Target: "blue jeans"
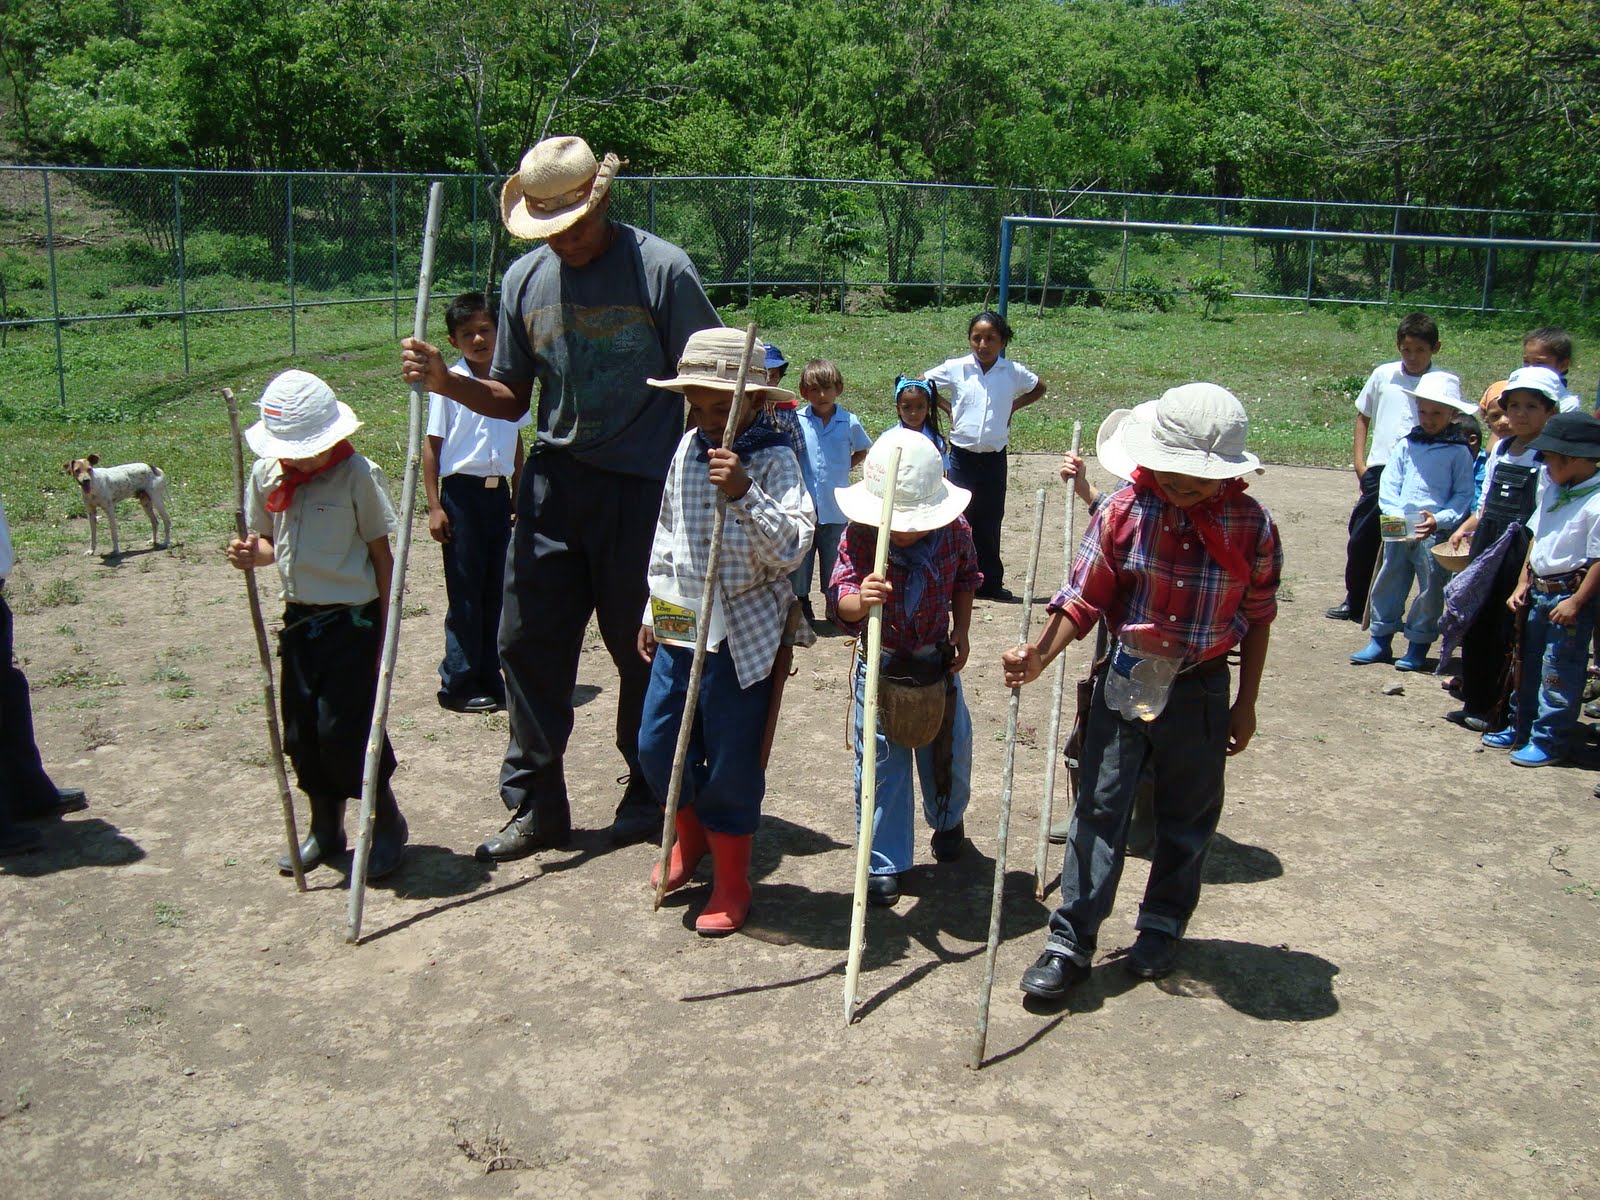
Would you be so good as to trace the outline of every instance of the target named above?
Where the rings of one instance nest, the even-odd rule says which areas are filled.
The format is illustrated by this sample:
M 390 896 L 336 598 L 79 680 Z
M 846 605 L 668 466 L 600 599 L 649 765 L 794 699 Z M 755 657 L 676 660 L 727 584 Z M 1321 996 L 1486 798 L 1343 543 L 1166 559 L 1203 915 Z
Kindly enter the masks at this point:
M 821 573 L 820 585 L 823 593 L 827 592 L 838 555 L 838 547 L 846 524 L 817 524 L 813 543 L 802 562 L 789 576 L 796 596 L 801 599 L 808 599 L 811 592 L 814 562 L 820 559 Z
M 1209 673 L 1179 675 L 1164 711 L 1152 722 L 1125 719 L 1105 704 L 1103 672 L 1097 676 L 1086 726 L 1079 794 L 1072 816 L 1061 880 L 1061 904 L 1050 917 L 1047 948 L 1087 965 L 1095 952 L 1099 927 L 1111 911 L 1124 862 L 1129 821 L 1144 769 L 1153 766 L 1155 834 L 1150 875 L 1135 927 L 1181 937 L 1198 902 L 1204 858 L 1222 811 L 1229 711 L 1229 672 L 1219 669 Z
M 932 745 L 914 749 L 886 740 L 880 724 L 876 732 L 876 789 L 870 872 L 874 874 L 899 874 L 914 864 L 913 767 L 921 788 L 923 816 L 934 830 L 950 829 L 962 821 L 969 802 L 972 749 L 972 726 L 960 679 L 956 674 L 950 795 L 942 798 L 937 795 L 934 780 L 934 758 Z M 854 704 L 856 824 L 859 836 L 864 733 L 865 663 L 857 656 L 853 672 Z
M 505 688 L 500 669 L 498 639 L 504 584 L 506 552 L 511 533 L 510 491 L 504 478 L 495 489 L 486 487 L 481 476 L 451 475 L 439 480 L 440 503 L 450 521 L 451 541 L 441 546 L 448 605 L 445 621 L 445 653 L 439 669 L 441 698 L 463 701 L 484 695 L 504 703 Z
M 757 829 L 766 780 L 759 758 L 773 683 L 771 674 L 747 688 L 740 688 L 731 654 L 726 645 L 706 656 L 680 796 L 680 807 L 693 808 L 706 830 L 734 836 L 752 835 Z M 665 806 L 693 659 L 692 650 L 663 645 L 657 647 L 646 694 L 639 734 L 638 755 L 641 770 L 658 803 Z
M 1507 723 L 1517 730 L 1517 743 L 1530 742 L 1535 748 L 1557 758 L 1567 754 L 1568 739 L 1579 718 L 1587 664 L 1595 623 L 1595 604 L 1581 608 L 1573 625 L 1563 627 L 1550 620 L 1551 609 L 1570 596 L 1532 592 L 1521 642 L 1521 681 L 1512 698 Z
M 1372 586 L 1370 631 L 1374 638 L 1386 638 L 1402 630 L 1408 642 L 1429 645 L 1437 639 L 1439 620 L 1443 610 L 1443 593 L 1447 573 L 1432 555 L 1432 547 L 1440 540 L 1436 536 L 1408 541 L 1384 541 L 1377 576 Z M 1414 579 L 1418 592 L 1407 613 L 1405 604 Z

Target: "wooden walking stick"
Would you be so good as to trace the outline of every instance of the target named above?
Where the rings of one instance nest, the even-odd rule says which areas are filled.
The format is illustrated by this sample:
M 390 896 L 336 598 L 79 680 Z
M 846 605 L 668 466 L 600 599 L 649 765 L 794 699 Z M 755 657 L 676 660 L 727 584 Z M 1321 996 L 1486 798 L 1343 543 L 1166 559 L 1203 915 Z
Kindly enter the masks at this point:
M 359 941 L 363 912 L 366 875 L 375 820 L 375 804 L 382 748 L 386 739 L 386 724 L 398 646 L 419 466 L 423 409 L 427 395 L 425 386 L 418 381 L 410 386 L 407 456 L 383 644 L 364 767 L 360 812 L 351 870 L 346 939 L 352 945 Z M 412 337 L 420 341 L 426 338 L 433 265 L 442 210 L 443 184 L 435 181 L 430 187 Z
M 667 892 L 670 853 L 675 840 L 675 820 L 680 801 L 688 748 L 698 701 L 709 637 L 712 611 L 716 596 L 728 498 L 718 489 L 708 552 L 706 576 L 696 621 L 696 635 L 690 672 L 666 800 L 653 911 L 658 911 Z M 756 323 L 749 323 L 734 393 L 721 444 L 730 450 L 739 432 L 757 330 Z
M 1021 686 L 1011 688 L 1005 759 L 1000 806 L 990 920 L 976 1034 L 968 1066 L 975 1071 L 981 1067 L 985 1051 L 988 1028 L 990 1003 L 1000 934 L 1016 747 L 1021 697 Z M 1031 613 L 1042 531 L 1046 493 L 1041 487 L 1036 494 L 1032 549 L 1030 555 L 1019 642 L 1027 643 L 1031 629 Z
M 867 885 L 874 830 L 876 774 L 877 705 L 882 653 L 882 604 L 872 606 L 868 614 L 866 657 L 863 699 L 862 760 L 856 858 L 850 936 L 844 991 L 844 1013 L 846 1027 L 852 1023 L 857 999 L 857 988 L 864 943 Z M 883 575 L 886 567 L 901 451 L 895 446 L 887 465 L 874 558 L 873 574 Z
M 255 579 L 255 571 L 253 567 L 244 570 L 261 671 L 262 692 L 267 721 L 271 758 L 279 788 L 286 834 L 289 845 L 288 856 L 297 890 L 304 892 L 306 888 L 291 790 L 285 767 L 270 649 Z M 220 390 L 226 404 L 230 420 L 236 499 L 236 531 L 240 541 L 248 541 L 249 533 L 244 509 L 245 482 L 241 433 L 236 399 L 230 388 L 224 387 Z
M 1058 756 L 1061 747 L 1060 736 L 1063 702 L 1067 676 L 1065 654 L 1058 656 L 1048 744 L 1050 753 L 1047 763 L 1034 863 L 1035 899 L 1043 901 L 1048 864 L 1049 829 L 1051 825 Z M 1063 590 L 1069 581 L 1075 552 L 1075 490 L 1069 486 L 1066 499 L 1064 542 Z M 1082 421 L 1074 421 L 1070 452 L 1076 457 L 1081 449 Z M 1069 774 L 1069 794 L 1071 790 L 1071 778 Z

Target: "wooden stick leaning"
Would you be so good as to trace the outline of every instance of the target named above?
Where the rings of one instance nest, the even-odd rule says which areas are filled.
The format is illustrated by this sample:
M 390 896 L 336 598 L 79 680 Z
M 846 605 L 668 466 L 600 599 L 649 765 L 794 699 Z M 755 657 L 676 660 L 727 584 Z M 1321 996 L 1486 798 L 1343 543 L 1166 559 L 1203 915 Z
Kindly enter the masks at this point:
M 1058 655 L 1048 743 L 1050 752 L 1047 763 L 1034 863 L 1035 899 L 1043 901 L 1048 870 L 1049 831 L 1052 823 L 1057 766 L 1061 750 L 1060 734 L 1064 694 L 1067 678 L 1066 655 Z M 1074 487 L 1069 486 L 1065 502 L 1064 555 L 1062 583 L 1063 590 L 1069 581 L 1075 552 L 1075 507 L 1077 500 Z M 1081 447 L 1082 421 L 1074 421 L 1070 453 L 1078 455 Z M 1071 778 L 1069 773 L 1069 794 L 1071 789 Z
M 867 887 L 875 816 L 877 709 L 882 647 L 882 604 L 872 606 L 868 615 L 862 727 L 862 764 L 856 858 L 850 936 L 844 991 L 844 1015 L 847 1028 L 853 1021 L 864 941 Z M 874 559 L 873 574 L 884 575 L 886 567 L 901 451 L 898 447 L 893 449 L 887 466 Z
M 709 637 L 710 619 L 716 596 L 728 498 L 718 489 L 713 519 L 706 574 L 696 625 L 696 639 L 665 806 L 657 883 L 653 899 L 653 911 L 658 911 L 667 892 L 670 853 L 675 840 L 675 820 L 680 801 L 688 748 L 698 701 Z M 744 407 L 747 379 L 752 363 L 757 326 L 751 322 L 747 327 L 734 394 L 721 444 L 730 450 L 738 434 Z
M 975 1071 L 982 1066 L 987 1038 L 990 1003 L 1000 934 L 1016 747 L 1022 688 L 1018 686 L 1011 689 L 1005 757 L 999 817 L 990 920 L 976 1034 L 968 1064 Z M 1041 487 L 1036 494 L 1032 546 L 1026 580 L 1019 644 L 1027 644 L 1031 630 L 1031 614 L 1043 526 L 1046 492 Z
M 352 861 L 346 935 L 346 943 L 355 944 L 360 938 L 367 870 L 375 818 L 375 799 L 399 638 L 419 466 L 423 412 L 427 396 L 426 386 L 419 382 L 410 386 L 407 454 L 382 651 L 365 759 L 357 835 Z M 433 265 L 442 210 L 443 184 L 437 181 L 430 186 L 412 337 L 420 341 L 426 338 Z
M 297 890 L 305 892 L 306 886 L 293 805 L 293 798 L 285 766 L 270 648 L 255 579 L 255 571 L 252 566 L 244 571 L 261 670 L 262 690 L 273 769 L 278 783 L 286 834 L 289 846 L 288 857 Z M 236 399 L 231 389 L 224 386 L 220 391 L 227 407 L 230 422 L 236 498 L 236 531 L 240 541 L 248 541 L 249 533 L 245 512 L 245 482 L 241 431 Z

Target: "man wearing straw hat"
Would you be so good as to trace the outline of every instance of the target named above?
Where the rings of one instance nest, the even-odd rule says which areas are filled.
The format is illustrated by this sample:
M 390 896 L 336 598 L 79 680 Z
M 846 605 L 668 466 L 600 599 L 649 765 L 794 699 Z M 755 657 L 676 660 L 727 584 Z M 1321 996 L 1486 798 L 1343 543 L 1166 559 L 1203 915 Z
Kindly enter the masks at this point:
M 1244 750 L 1254 734 L 1256 701 L 1276 605 L 1282 553 L 1271 517 L 1245 493 L 1244 479 L 1260 462 L 1245 449 L 1248 419 L 1235 396 L 1214 384 L 1194 383 L 1171 389 L 1156 402 L 1125 413 L 1116 432 L 1131 467 L 1131 485 L 1102 501 L 1076 555 L 1067 585 L 1048 606 L 1051 616 L 1038 640 L 1002 655 L 1007 686 L 1026 685 L 1069 643 L 1091 632 L 1102 614 L 1118 639 L 1107 664 L 1098 670 L 1085 730 L 1081 778 L 1061 879 L 1061 903 L 1051 918 L 1044 953 L 1022 977 L 1021 989 L 1031 996 L 1055 1000 L 1088 977 L 1100 926 L 1111 909 L 1121 872 L 1131 808 L 1146 763 L 1153 765 L 1156 833 L 1148 882 L 1136 922 L 1139 934 L 1124 963 L 1136 977 L 1152 979 L 1168 974 L 1199 897 L 1203 860 L 1222 810 L 1225 758 Z M 1227 652 L 1242 648 L 1238 692 L 1230 706 Z
M 437 348 L 410 338 L 402 342 L 402 375 L 487 416 L 513 420 L 534 409 L 535 441 L 518 496 L 499 640 L 512 731 L 499 782 L 511 820 L 476 851 L 483 861 L 508 860 L 567 842 L 572 828 L 562 759 L 574 720 L 572 694 L 586 626 L 593 615 L 618 673 L 616 740 L 629 776 L 610 835 L 617 844 L 658 836 L 660 812 L 639 770 L 637 748 L 640 715 L 649 673 L 634 646 L 647 593 L 646 571 L 664 477 L 683 428 L 681 408 L 645 381 L 670 375 L 691 332 L 722 324 L 683 250 L 610 217 L 610 188 L 621 162 L 613 153 L 598 162 L 582 138 L 555 136 L 530 149 L 502 191 L 502 220 L 512 236 L 545 241 L 509 267 L 502 286 L 499 336 L 488 379 L 449 374 Z

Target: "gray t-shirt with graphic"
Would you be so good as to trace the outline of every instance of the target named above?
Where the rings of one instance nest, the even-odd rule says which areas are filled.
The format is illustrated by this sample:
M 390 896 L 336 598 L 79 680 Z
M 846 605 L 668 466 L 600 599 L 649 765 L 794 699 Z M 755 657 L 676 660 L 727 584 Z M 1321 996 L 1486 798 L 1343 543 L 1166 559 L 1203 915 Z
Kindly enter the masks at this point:
M 685 424 L 680 395 L 648 387 L 646 378 L 670 378 L 690 333 L 722 325 L 688 256 L 680 248 L 633 226 L 614 222 L 615 237 L 605 253 L 583 268 L 568 268 L 543 244 L 513 263 L 504 277 L 498 342 L 490 374 L 505 383 L 536 382 L 535 431 L 539 443 L 564 448 L 580 461 L 608 471 L 663 480 Z

